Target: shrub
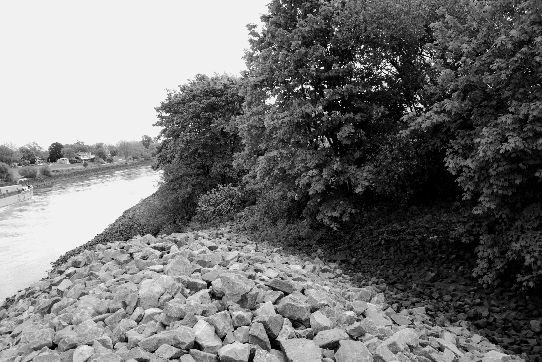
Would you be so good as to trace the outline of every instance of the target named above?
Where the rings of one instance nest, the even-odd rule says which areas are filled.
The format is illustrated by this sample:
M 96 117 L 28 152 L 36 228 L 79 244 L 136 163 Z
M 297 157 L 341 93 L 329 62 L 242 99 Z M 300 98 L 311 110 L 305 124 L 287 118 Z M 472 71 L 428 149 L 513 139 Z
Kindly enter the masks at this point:
M 10 169 L 8 165 L 2 162 L 0 162 L 0 182 L 12 182 L 13 180 L 13 176 Z
M 243 194 L 240 188 L 232 185 L 219 185 L 218 187 L 202 195 L 198 200 L 198 204 L 196 209 L 196 213 L 193 219 L 197 222 L 207 223 L 208 222 L 218 222 L 230 219 L 242 208 L 243 202 Z
M 40 174 L 44 176 L 49 177 L 51 176 L 51 171 L 49 167 L 50 166 L 41 166 L 39 170 Z
M 32 179 L 37 177 L 38 173 L 38 169 L 35 167 L 25 167 L 20 169 L 19 168 L 19 172 L 20 176 L 27 178 L 31 178 Z
M 88 167 L 88 163 L 89 162 L 85 161 L 82 163 L 83 167 L 86 167 L 84 168 Z

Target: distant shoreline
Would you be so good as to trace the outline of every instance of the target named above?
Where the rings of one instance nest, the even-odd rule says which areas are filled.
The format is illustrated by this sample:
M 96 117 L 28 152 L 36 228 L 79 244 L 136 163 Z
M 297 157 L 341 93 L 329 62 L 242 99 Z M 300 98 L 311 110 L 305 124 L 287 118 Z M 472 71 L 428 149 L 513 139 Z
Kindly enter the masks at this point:
M 112 171 L 135 168 L 152 164 L 152 160 L 144 160 L 146 161 L 127 162 L 102 166 L 95 168 L 91 168 L 69 172 L 38 179 L 32 179 L 27 182 L 34 187 L 35 190 L 52 186 L 59 182 L 76 180 L 85 178 L 90 176 L 104 173 Z

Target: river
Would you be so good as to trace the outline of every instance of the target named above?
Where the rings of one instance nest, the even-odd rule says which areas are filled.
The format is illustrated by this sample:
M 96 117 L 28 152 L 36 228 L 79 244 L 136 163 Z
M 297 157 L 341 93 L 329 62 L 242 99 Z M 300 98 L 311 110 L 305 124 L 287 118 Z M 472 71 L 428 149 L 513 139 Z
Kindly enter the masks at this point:
M 161 174 L 147 167 L 115 171 L 109 173 L 91 176 L 83 180 L 71 181 L 62 181 L 51 187 L 35 190 L 33 199 L 22 203 L 0 208 L 0 303 L 7 297 L 41 279 L 50 268 L 50 264 L 67 251 L 85 243 L 101 232 L 127 209 L 151 194 L 157 189 Z

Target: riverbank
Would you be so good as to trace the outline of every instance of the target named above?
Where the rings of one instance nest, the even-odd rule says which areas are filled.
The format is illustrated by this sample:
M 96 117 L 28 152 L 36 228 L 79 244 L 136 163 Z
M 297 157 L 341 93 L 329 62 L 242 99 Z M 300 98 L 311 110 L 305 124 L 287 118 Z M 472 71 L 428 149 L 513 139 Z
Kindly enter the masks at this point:
M 385 292 L 387 300 L 399 310 L 410 308 L 425 308 L 433 323 L 442 325 L 465 326 L 504 348 L 508 353 L 523 354 L 533 361 L 542 354 L 542 299 L 533 295 L 528 296 L 508 288 L 485 289 L 471 275 L 475 258 L 464 245 L 437 238 L 415 245 L 411 243 L 400 243 L 393 238 L 384 243 L 382 238 L 392 230 L 404 240 L 408 239 L 406 233 L 424 234 L 430 230 L 434 236 L 439 228 L 446 229 L 452 226 L 442 227 L 440 217 L 449 220 L 451 215 L 437 215 L 443 211 L 431 210 L 423 211 L 400 218 L 395 215 L 391 219 L 397 224 L 391 225 L 381 219 L 375 219 L 368 227 L 379 242 L 374 242 L 364 230 L 355 232 L 368 238 L 365 243 L 354 236 L 316 246 L 301 243 L 276 245 L 285 247 L 290 253 L 308 255 L 317 248 L 321 259 L 338 264 L 343 271 L 360 283 L 378 283 L 387 285 Z M 149 233 L 156 235 L 163 229 L 158 198 L 155 194 L 128 210 L 104 231 L 88 243 L 68 253 L 58 260 L 56 266 L 66 262 L 68 258 L 90 248 L 94 245 L 106 243 L 111 240 L 127 240 L 132 237 Z M 424 225 L 427 230 L 412 230 L 411 224 Z
M 150 160 L 146 160 L 144 161 L 126 162 L 111 164 L 107 164 L 96 167 L 75 170 L 52 175 L 48 177 L 43 177 L 29 180 L 28 183 L 34 186 L 35 189 L 50 187 L 60 182 L 69 182 L 78 180 L 82 180 L 90 176 L 97 175 L 113 171 L 122 170 L 141 167 L 146 165 L 150 166 L 153 162 Z
M 522 359 L 503 354 L 498 347 L 464 327 L 434 325 L 422 308 L 409 308 L 398 312 L 385 300 L 383 284 L 358 285 L 334 263 L 326 263 L 316 255 L 295 256 L 272 245 L 257 243 L 226 228 L 156 237 L 150 235 L 93 246 L 60 264 L 42 281 L 19 293 L 11 305 L 0 310 L 0 361 L 32 360 L 37 361 L 163 361 L 167 360 L 256 362 L 273 361 L 309 362 L 316 361 L 337 362 L 360 361 L 509 361 Z

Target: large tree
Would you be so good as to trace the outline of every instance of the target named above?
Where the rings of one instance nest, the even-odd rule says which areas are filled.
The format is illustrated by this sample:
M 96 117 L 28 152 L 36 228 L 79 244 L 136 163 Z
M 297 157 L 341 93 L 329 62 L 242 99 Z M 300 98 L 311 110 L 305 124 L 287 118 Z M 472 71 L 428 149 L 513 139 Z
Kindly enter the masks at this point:
M 0 145 L 0 162 L 2 162 L 9 165 L 16 162 L 20 161 L 21 155 L 14 147 L 7 145 Z
M 164 170 L 164 187 L 167 191 L 168 198 L 167 203 L 174 208 L 177 221 L 186 221 L 192 214 L 195 209 L 198 196 L 221 184 L 226 184 L 237 181 L 238 177 L 232 166 L 233 154 L 240 150 L 240 142 L 235 129 L 232 125 L 233 119 L 240 114 L 243 98 L 239 93 L 239 79 L 225 75 L 216 75 L 212 77 L 197 75 L 194 79 L 180 86 L 177 91 L 170 91 L 166 98 L 156 110 L 159 121 L 154 125 L 162 127 L 159 137 L 162 141 L 157 151 L 157 165 Z
M 62 150 L 63 146 L 60 142 L 55 142 L 50 145 L 48 150 L 49 154 L 48 159 L 49 162 L 55 162 L 60 158 L 62 158 Z
M 435 40 L 432 50 L 437 78 L 426 87 L 435 94 L 436 101 L 420 117 L 415 117 L 412 127 L 418 131 L 438 132 L 440 141 L 447 152 L 445 161 L 448 168 L 455 176 L 464 193 L 464 198 L 475 200 L 474 212 L 481 215 L 487 222 L 480 238 L 478 274 L 485 275 L 483 281 L 490 282 L 508 270 L 503 267 L 512 260 L 520 282 L 531 287 L 542 280 L 542 183 L 542 2 L 538 0 L 496 0 L 492 1 L 461 1 L 461 11 L 444 11 L 442 20 L 433 24 Z
M 248 70 L 244 116 L 238 121 L 245 148 L 236 161 L 249 172 L 248 180 L 253 186 L 290 204 L 294 212 L 335 227 L 355 213 L 366 194 L 379 188 L 374 169 L 380 167 L 380 156 L 396 143 L 396 135 L 403 126 L 402 117 L 408 112 L 419 112 L 427 102 L 424 88 L 425 80 L 431 70 L 431 61 L 425 46 L 431 39 L 429 25 L 436 13 L 437 1 L 405 0 L 364 1 L 348 0 L 319 1 L 275 0 L 269 4 L 269 13 L 262 17 L 263 27 L 260 32 L 251 26 L 250 48 L 246 56 Z
M 19 152 L 21 153 L 21 160 L 28 163 L 32 164 L 36 163 L 37 158 L 41 158 L 46 159 L 47 157 L 47 152 L 43 150 L 41 146 L 40 146 L 35 142 L 33 142 L 19 148 Z

